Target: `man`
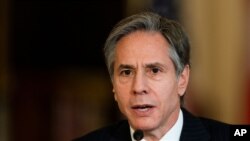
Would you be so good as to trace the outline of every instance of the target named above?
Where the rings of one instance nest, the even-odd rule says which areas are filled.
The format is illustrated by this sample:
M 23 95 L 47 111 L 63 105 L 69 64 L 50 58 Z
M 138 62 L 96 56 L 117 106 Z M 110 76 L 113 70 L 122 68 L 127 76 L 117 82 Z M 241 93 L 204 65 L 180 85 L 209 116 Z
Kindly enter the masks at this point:
M 128 119 L 117 123 L 117 124 L 97 130 L 76 140 L 77 141 L 134 141 L 134 134 L 140 138 L 136 140 L 149 141 L 206 141 L 210 140 L 214 141 L 219 140 L 223 141 L 228 140 L 229 133 L 229 129 L 228 125 L 212 120 L 195 117 L 181 107 L 181 99 L 185 93 L 188 84 L 190 72 L 190 48 L 188 40 L 181 26 L 174 21 L 164 18 L 154 13 L 144 12 L 127 18 L 118 23 L 112 31 L 106 41 L 104 50 L 106 59 L 106 63 L 112 80 L 114 97 L 118 104 L 120 110 Z

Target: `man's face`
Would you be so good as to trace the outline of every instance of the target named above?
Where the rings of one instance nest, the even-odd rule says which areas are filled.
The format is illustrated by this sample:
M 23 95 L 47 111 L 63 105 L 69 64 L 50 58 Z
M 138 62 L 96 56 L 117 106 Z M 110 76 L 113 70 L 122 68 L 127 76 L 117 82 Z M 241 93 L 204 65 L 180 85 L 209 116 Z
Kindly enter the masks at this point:
M 156 129 L 165 130 L 169 129 L 175 122 L 177 120 L 180 107 L 180 96 L 183 95 L 187 86 L 189 74 L 189 68 L 185 67 L 183 73 L 177 78 L 174 65 L 169 56 L 169 44 L 161 34 L 157 32 L 136 31 L 122 38 L 117 44 L 115 52 L 114 74 L 113 81 L 113 90 L 115 98 L 122 113 L 127 117 L 130 124 L 134 129 L 141 129 L 145 131 L 155 131 Z

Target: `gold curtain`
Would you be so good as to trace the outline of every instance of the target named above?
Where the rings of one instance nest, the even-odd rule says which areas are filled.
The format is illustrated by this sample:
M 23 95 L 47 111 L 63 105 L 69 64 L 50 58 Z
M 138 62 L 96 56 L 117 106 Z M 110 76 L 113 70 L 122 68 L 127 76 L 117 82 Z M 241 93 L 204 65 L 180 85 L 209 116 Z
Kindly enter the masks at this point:
M 229 123 L 238 124 L 246 123 L 247 100 L 246 89 L 246 80 L 247 60 L 246 55 L 247 47 L 246 34 L 247 24 L 246 0 L 190 0 L 188 1 L 182 1 L 181 18 L 190 37 L 192 48 L 192 63 L 193 63 L 191 76 L 191 92 L 188 94 L 187 99 L 194 103 L 192 108 L 197 109 L 197 107 L 201 107 L 200 111 L 207 111 L 205 112 L 199 112 L 201 115 Z

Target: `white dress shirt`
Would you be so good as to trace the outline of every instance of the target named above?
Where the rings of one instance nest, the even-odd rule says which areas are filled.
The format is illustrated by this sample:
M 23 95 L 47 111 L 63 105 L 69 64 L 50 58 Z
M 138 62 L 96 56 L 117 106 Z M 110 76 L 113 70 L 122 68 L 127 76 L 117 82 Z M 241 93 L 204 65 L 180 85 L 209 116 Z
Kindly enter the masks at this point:
M 176 122 L 172 128 L 158 141 L 179 141 L 181 133 L 181 132 L 183 125 L 183 114 L 181 110 L 180 110 L 178 118 Z M 130 132 L 132 140 L 132 141 L 136 141 L 133 137 L 134 130 L 130 125 Z M 144 139 L 140 140 L 143 141 L 147 141 Z

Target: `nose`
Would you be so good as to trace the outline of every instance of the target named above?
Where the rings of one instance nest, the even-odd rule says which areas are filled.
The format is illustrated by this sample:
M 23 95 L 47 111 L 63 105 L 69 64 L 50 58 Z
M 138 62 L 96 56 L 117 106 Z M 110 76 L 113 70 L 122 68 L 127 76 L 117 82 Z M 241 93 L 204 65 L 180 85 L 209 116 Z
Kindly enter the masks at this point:
M 148 94 L 148 90 L 147 81 L 146 75 L 145 75 L 141 72 L 137 72 L 133 80 L 133 86 L 131 87 L 133 87 L 132 91 L 133 89 L 133 94 Z

